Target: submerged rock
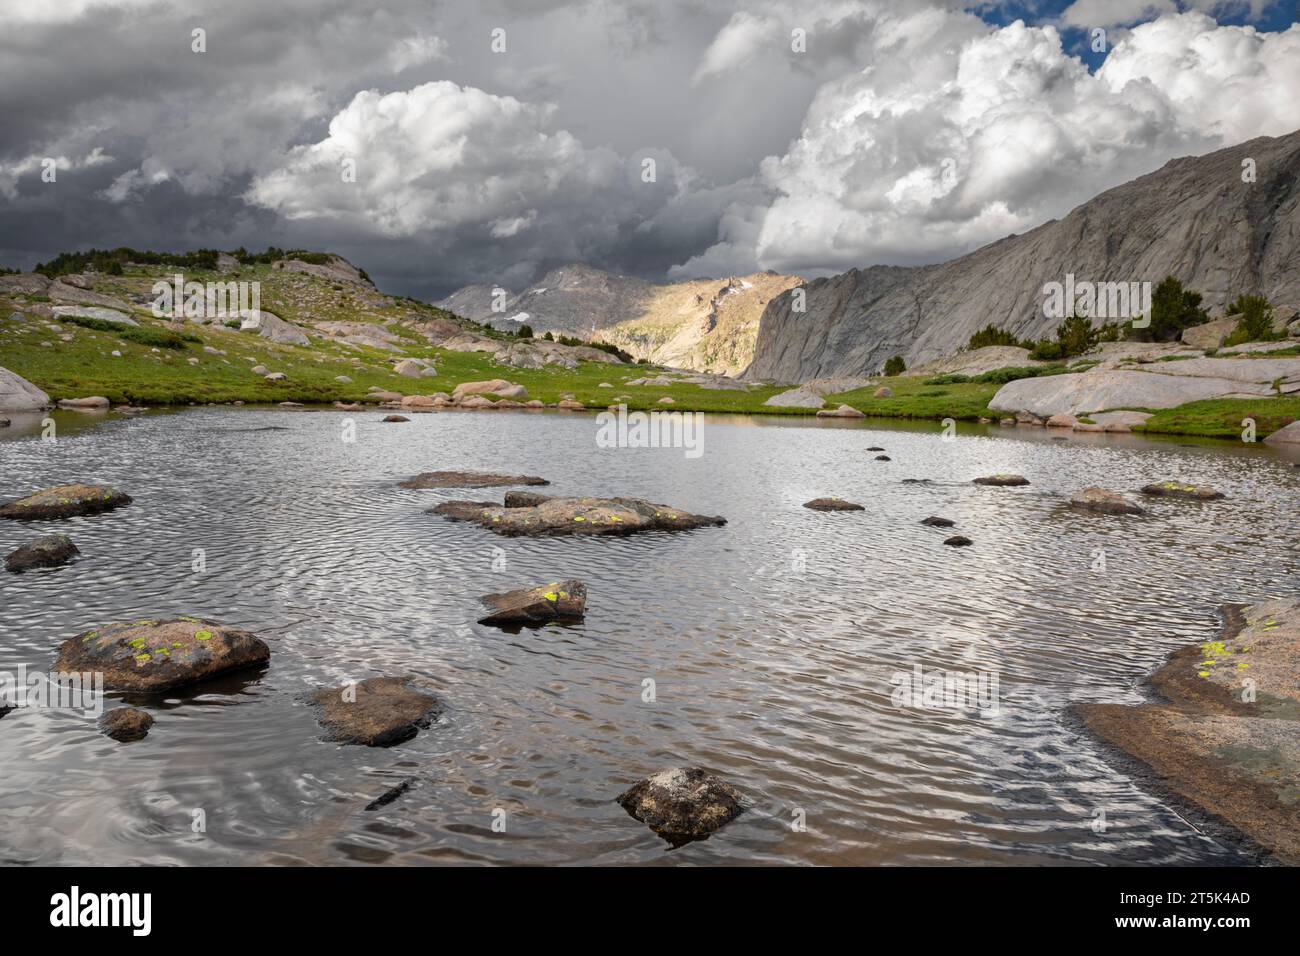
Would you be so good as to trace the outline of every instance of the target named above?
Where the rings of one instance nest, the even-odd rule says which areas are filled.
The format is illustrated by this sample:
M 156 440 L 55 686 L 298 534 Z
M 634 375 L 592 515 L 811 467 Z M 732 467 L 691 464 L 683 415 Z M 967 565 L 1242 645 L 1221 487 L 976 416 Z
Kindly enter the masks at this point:
M 154 722 L 154 718 L 146 711 L 132 707 L 122 707 L 107 711 L 100 720 L 100 729 L 104 735 L 122 742 L 128 742 L 143 739 L 148 733 Z
M 66 563 L 80 552 L 68 536 L 60 534 L 39 538 L 20 546 L 8 555 L 5 560 L 5 570 L 16 573 L 36 567 L 55 567 Z
M 935 527 L 951 527 L 955 525 L 955 522 L 949 519 L 937 516 L 931 516 L 920 521 L 924 525 Z
M 392 414 L 384 417 L 381 421 L 384 423 L 397 423 L 408 422 L 411 420 L 403 415 Z
M 1072 507 L 1109 514 L 1131 514 L 1136 515 L 1145 514 L 1144 509 L 1127 501 L 1121 494 L 1098 487 L 1092 486 L 1077 492 L 1071 499 L 1070 503 Z
M 436 506 L 431 512 L 455 520 L 473 521 L 498 534 L 509 536 L 619 535 L 658 530 L 688 530 L 706 526 L 722 526 L 727 522 L 722 517 L 695 515 L 670 506 L 633 498 L 555 497 L 536 495 L 522 505 L 517 497 L 508 496 L 505 505 L 483 507 L 483 503 L 455 501 Z
M 318 722 L 326 732 L 324 739 L 344 744 L 387 747 L 409 740 L 421 729 L 428 727 L 443 710 L 441 703 L 435 696 L 411 685 L 409 677 L 376 677 L 330 689 L 316 691 L 309 696 L 310 703 L 318 709 Z
M 587 593 L 585 584 L 581 580 L 570 579 L 535 587 L 485 595 L 479 600 L 492 611 L 477 621 L 481 624 L 497 626 L 522 625 L 539 625 L 558 620 L 580 620 L 584 617 Z
M 944 540 L 943 544 L 949 546 L 958 547 L 969 546 L 973 544 L 972 539 L 961 535 L 955 535 Z
M 511 475 L 483 472 L 447 470 L 423 473 L 400 483 L 400 487 L 411 489 L 457 488 L 481 488 L 517 485 L 542 486 L 550 484 L 547 480 L 537 476 Z
M 615 799 L 629 814 L 675 846 L 706 838 L 744 812 L 741 793 L 717 777 L 697 767 L 674 768 L 657 773 L 636 784 Z
M 61 644 L 55 667 L 58 671 L 103 672 L 105 689 L 144 692 L 162 692 L 220 675 L 266 663 L 271 655 L 268 646 L 251 632 L 192 617 L 115 623 L 77 635 Z
M 823 497 L 814 499 L 804 503 L 803 507 L 818 511 L 864 511 L 865 507 L 859 504 L 835 497 Z
M 1150 496 L 1184 498 L 1198 500 L 1213 500 L 1225 498 L 1224 494 L 1210 487 L 1173 481 L 1164 481 L 1143 486 L 1140 490 L 1144 494 Z
M 1030 482 L 1022 476 L 1011 474 L 997 474 L 990 476 L 982 477 L 974 479 L 974 483 L 978 485 L 1006 487 L 1007 486 L 1019 486 L 1028 485 Z
M 417 783 L 416 777 L 408 777 L 365 806 L 364 811 L 376 811 L 395 801 L 415 787 Z
M 18 520 L 51 520 L 83 515 L 97 514 L 130 504 L 133 498 L 108 486 L 73 484 L 46 489 L 0 506 L 0 517 Z

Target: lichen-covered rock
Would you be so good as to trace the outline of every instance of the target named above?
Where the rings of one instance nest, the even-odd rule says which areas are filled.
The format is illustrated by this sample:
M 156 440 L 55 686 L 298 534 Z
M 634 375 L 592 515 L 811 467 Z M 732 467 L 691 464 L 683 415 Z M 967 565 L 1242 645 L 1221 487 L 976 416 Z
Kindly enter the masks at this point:
M 64 642 L 59 651 L 55 670 L 71 672 L 102 672 L 106 689 L 152 693 L 170 690 L 223 674 L 263 664 L 269 660 L 270 652 L 266 644 L 249 631 L 193 617 L 149 619 L 111 624 L 82 633 Z
M 865 510 L 862 505 L 836 497 L 825 497 L 814 499 L 804 503 L 803 507 L 813 510 L 826 512 L 833 511 L 860 511 Z
M 1165 481 L 1145 485 L 1140 489 L 1143 494 L 1150 496 L 1183 498 L 1197 500 L 1214 500 L 1226 497 L 1223 493 L 1207 486 L 1174 481 Z
M 1076 508 L 1109 514 L 1126 514 L 1139 515 L 1145 513 L 1144 509 L 1127 501 L 1121 494 L 1098 487 L 1092 486 L 1078 492 L 1071 498 L 1070 505 Z
M 437 697 L 412 685 L 410 677 L 377 677 L 312 693 L 308 700 L 318 710 L 317 719 L 325 732 L 324 739 L 340 743 L 380 747 L 392 746 L 410 739 L 433 722 L 444 709 Z
M 144 738 L 154 723 L 154 718 L 146 711 L 132 707 L 119 707 L 105 713 L 100 720 L 100 729 L 104 735 L 122 742 L 136 741 Z
M 9 554 L 5 560 L 5 570 L 16 573 L 36 567 L 55 567 L 66 563 L 79 553 L 69 536 L 60 534 L 42 537 L 22 545 Z
M 539 625 L 558 620 L 580 620 L 584 617 L 587 592 L 585 584 L 581 580 L 570 579 L 538 586 L 485 595 L 480 601 L 492 611 L 478 620 L 480 624 L 498 626 L 521 625 Z
M 130 504 L 132 500 L 130 496 L 107 486 L 73 484 L 46 489 L 0 506 L 0 517 L 18 520 L 51 520 L 83 515 L 97 514 Z
M 632 498 L 554 497 L 536 495 L 521 505 L 518 498 L 508 497 L 506 505 L 484 507 L 478 502 L 452 501 L 435 507 L 431 512 L 456 520 L 473 521 L 498 534 L 513 536 L 624 535 L 647 531 L 685 530 L 726 524 L 725 518 L 692 514 L 670 506 Z
M 412 489 L 461 488 L 475 488 L 496 487 L 517 485 L 540 486 L 548 485 L 549 481 L 537 476 L 511 475 L 483 472 L 447 470 L 423 473 L 400 483 L 400 487 Z
M 996 475 L 987 476 L 974 479 L 974 483 L 979 485 L 1005 487 L 1010 486 L 1019 486 L 1028 485 L 1030 482 L 1022 476 L 1013 474 L 994 474 Z
M 615 799 L 629 814 L 675 846 L 706 838 L 743 813 L 742 796 L 736 789 L 715 776 L 698 767 L 674 768 L 657 773 L 636 784 Z

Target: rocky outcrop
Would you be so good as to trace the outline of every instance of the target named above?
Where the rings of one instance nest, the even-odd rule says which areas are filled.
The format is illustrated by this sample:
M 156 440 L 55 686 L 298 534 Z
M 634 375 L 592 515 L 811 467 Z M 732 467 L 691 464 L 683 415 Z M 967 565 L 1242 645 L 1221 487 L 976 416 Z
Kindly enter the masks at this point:
M 427 728 L 445 709 L 438 698 L 429 692 L 414 686 L 410 678 L 398 677 L 376 677 L 334 688 L 316 691 L 309 696 L 309 703 L 316 708 L 318 721 L 324 730 L 323 739 L 337 743 L 381 747 L 393 746 L 415 737 L 420 729 Z
M 56 319 L 67 318 L 84 318 L 132 327 L 138 326 L 139 323 L 129 316 L 125 310 L 106 307 L 56 306 L 51 309 L 52 314 Z
M 1001 387 L 988 406 L 997 411 L 1027 412 L 1041 418 L 1063 413 L 1078 415 L 1118 408 L 1168 408 L 1203 399 L 1261 397 L 1275 394 L 1270 380 L 1255 382 L 1236 377 L 1202 377 L 1190 374 L 1203 366 L 1192 365 L 1199 361 L 1217 361 L 1191 359 L 1157 364 L 1158 370 L 1134 370 L 1098 367 L 1083 373 L 1072 373 L 1015 380 Z M 1215 371 L 1240 375 L 1263 375 L 1266 369 L 1215 367 Z M 1226 360 L 1218 360 L 1232 367 L 1286 361 L 1282 360 Z M 1294 374 L 1300 374 L 1300 361 L 1296 361 Z M 1177 368 L 1183 365 L 1192 366 L 1184 371 Z
M 224 674 L 264 664 L 269 660 L 270 650 L 266 644 L 249 631 L 197 618 L 183 617 L 159 620 L 150 619 L 111 624 L 82 633 L 65 641 L 59 650 L 55 670 L 71 672 L 102 672 L 106 689 L 150 693 L 164 692 Z
M 254 333 L 275 343 L 304 346 L 310 343 L 307 335 L 296 326 L 265 310 L 243 310 L 237 314 L 241 320 L 240 331 Z
M 332 282 L 344 282 L 361 286 L 368 289 L 374 289 L 373 283 L 360 269 L 338 255 L 330 255 L 325 263 L 312 263 L 297 259 L 278 260 L 272 263 L 272 268 L 279 271 L 302 273 L 320 278 Z
M 875 266 L 805 283 L 806 311 L 795 311 L 791 291 L 772 298 L 763 313 L 752 363 L 742 377 L 795 383 L 823 375 L 852 375 L 876 372 L 892 354 L 902 355 L 909 369 L 958 352 L 978 330 L 991 322 L 1023 339 L 1037 339 L 1053 333 L 1060 320 L 1044 316 L 1042 287 L 1072 274 L 1081 281 L 1157 282 L 1171 274 L 1204 295 L 1204 303 L 1212 312 L 1243 291 L 1263 294 L 1276 304 L 1300 304 L 1300 272 L 1293 267 L 1300 255 L 1300 193 L 1291 187 L 1300 172 L 1299 132 L 1276 138 L 1262 137 L 1200 157 L 1173 160 L 1157 171 L 1100 194 L 1060 219 L 990 244 L 950 262 L 919 267 Z M 1243 158 L 1254 159 L 1260 176 L 1249 188 L 1227 189 L 1224 184 L 1239 183 Z
M 721 517 L 696 515 L 671 506 L 630 498 L 558 497 L 530 494 L 526 496 L 508 495 L 504 506 L 487 506 L 474 502 L 448 502 L 433 508 L 430 512 L 455 520 L 473 521 L 501 536 L 625 535 L 649 531 L 671 531 L 723 525 L 727 522 Z
M 535 626 L 556 621 L 576 621 L 584 618 L 587 594 L 586 586 L 582 581 L 571 579 L 538 586 L 485 595 L 480 600 L 491 612 L 477 620 L 479 624 L 495 626 Z
M 434 471 L 420 474 L 400 483 L 400 487 L 411 489 L 457 488 L 478 488 L 512 486 L 543 486 L 551 484 L 545 479 L 537 476 L 500 474 L 496 473 L 465 471 Z
M 38 411 L 47 408 L 50 403 L 49 395 L 23 378 L 0 366 L 0 411 Z
M 65 564 L 80 553 L 69 536 L 60 534 L 42 537 L 22 545 L 10 553 L 5 560 L 6 571 L 16 573 L 39 567 L 53 567 Z
M 1194 644 L 1177 651 L 1148 680 L 1154 699 L 1135 706 L 1119 704 L 1081 704 L 1075 709 L 1088 729 L 1148 767 L 1161 790 L 1170 791 L 1238 831 L 1281 864 L 1300 865 L 1300 817 L 1295 796 L 1300 790 L 1300 687 L 1296 680 L 1296 662 L 1300 657 L 1300 601 L 1293 598 L 1224 609 L 1225 625 L 1217 640 Z
M 130 504 L 133 499 L 128 495 L 107 486 L 72 484 L 43 490 L 0 506 L 0 518 L 19 520 L 52 520 L 100 513 Z
M 1050 363 L 1030 359 L 1030 350 L 1014 346 L 988 346 L 970 351 L 963 351 L 910 368 L 903 375 L 910 377 L 927 377 L 956 374 L 975 376 L 999 369 L 1042 366 Z
M 706 838 L 742 814 L 745 810 L 740 792 L 717 777 L 698 767 L 678 767 L 659 772 L 639 782 L 618 796 L 616 800 L 629 814 L 674 846 Z
M 154 718 L 146 711 L 132 707 L 120 707 L 107 711 L 100 720 L 100 729 L 104 735 L 121 742 L 137 741 L 145 738 L 154 722 Z

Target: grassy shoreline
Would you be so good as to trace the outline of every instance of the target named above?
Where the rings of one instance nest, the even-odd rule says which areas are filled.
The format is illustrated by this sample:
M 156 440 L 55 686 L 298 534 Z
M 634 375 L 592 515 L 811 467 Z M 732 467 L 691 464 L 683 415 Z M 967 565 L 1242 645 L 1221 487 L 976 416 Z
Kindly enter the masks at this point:
M 137 327 L 114 327 L 108 323 L 53 317 L 46 297 L 15 292 L 0 295 L 0 365 L 47 391 L 53 401 L 97 395 L 117 404 L 160 406 L 242 402 L 247 404 L 366 402 L 373 387 L 409 395 L 451 391 L 462 382 L 501 378 L 526 386 L 529 398 L 552 404 L 569 397 L 594 410 L 624 403 L 630 410 L 662 410 L 797 417 L 814 416 L 816 409 L 768 406 L 764 402 L 791 386 L 756 384 L 740 389 L 718 389 L 683 381 L 665 385 L 632 385 L 628 382 L 665 374 L 660 366 L 583 361 L 574 370 L 554 366 L 526 369 L 497 364 L 489 353 L 452 351 L 429 343 L 425 330 L 452 320 L 497 339 L 510 337 L 466 322 L 430 305 L 260 265 L 243 268 L 237 278 L 261 283 L 263 306 L 290 322 L 348 322 L 373 327 L 395 341 L 395 350 L 314 335 L 307 346 L 280 344 L 221 324 L 169 323 L 154 318 L 145 304 L 151 284 L 171 271 L 160 267 L 138 268 L 123 276 L 96 276 L 93 291 L 128 304 Z M 875 377 L 869 386 L 826 397 L 826 408 L 846 404 L 872 418 L 969 422 L 1005 416 L 987 407 L 1001 383 L 974 380 L 942 382 L 916 376 Z M 1241 440 L 1244 419 L 1254 420 L 1258 439 L 1300 417 L 1300 396 L 1199 402 L 1157 412 L 1135 432 Z M 396 374 L 391 366 L 403 356 L 432 361 L 438 375 L 416 378 Z M 231 279 L 227 274 L 197 272 L 185 277 L 199 282 Z M 255 367 L 286 374 L 284 381 L 268 381 Z M 881 384 L 890 388 L 889 397 L 874 396 Z

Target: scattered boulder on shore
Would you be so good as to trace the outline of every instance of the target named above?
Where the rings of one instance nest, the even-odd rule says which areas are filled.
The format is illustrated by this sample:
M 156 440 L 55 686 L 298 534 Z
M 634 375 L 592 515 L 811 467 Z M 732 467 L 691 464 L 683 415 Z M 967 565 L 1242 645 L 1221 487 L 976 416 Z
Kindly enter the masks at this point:
M 492 611 L 478 620 L 479 624 L 498 626 L 525 625 L 539 625 L 558 620 L 580 620 L 584 617 L 587 593 L 585 584 L 581 580 L 570 579 L 538 586 L 485 595 L 479 600 Z
M 317 710 L 318 722 L 326 732 L 323 739 L 339 743 L 381 747 L 392 746 L 413 738 L 420 730 L 428 727 L 445 709 L 436 696 L 412 685 L 410 677 L 375 677 L 335 688 L 316 691 L 309 695 L 309 701 Z
M 1264 439 L 1264 443 L 1272 445 L 1285 444 L 1300 444 L 1300 421 L 1295 421 L 1274 432 Z
M 489 380 L 462 383 L 456 386 L 452 393 L 452 400 L 458 402 L 470 396 L 491 394 L 501 397 L 519 400 L 527 398 L 527 389 L 520 385 L 515 385 L 506 380 L 501 379 Z
M 950 519 L 936 516 L 929 516 L 920 522 L 924 525 L 935 527 L 952 527 L 956 523 Z
M 835 409 L 824 409 L 817 411 L 816 417 L 823 418 L 847 418 L 854 419 L 867 417 L 864 413 L 846 404 L 841 404 Z
M 146 711 L 132 707 L 119 707 L 108 711 L 100 718 L 100 729 L 104 735 L 121 742 L 130 742 L 143 739 L 148 733 L 154 722 L 154 718 Z
M 836 497 L 824 497 L 814 499 L 804 503 L 803 507 L 813 510 L 826 512 L 839 511 L 865 511 L 865 506 Z
M 49 406 L 50 402 L 49 395 L 30 382 L 5 368 L 0 367 L 0 410 L 9 411 L 39 411 Z
M 735 788 L 699 767 L 680 767 L 662 771 L 638 782 L 615 799 L 629 814 L 676 847 L 695 840 L 704 839 L 743 813 L 742 796 Z
M 536 486 L 543 486 L 551 484 L 547 480 L 537 476 L 519 475 L 511 475 L 483 472 L 446 470 L 423 473 L 400 483 L 399 487 L 411 489 L 460 488 L 481 488 L 519 485 Z
M 943 544 L 948 546 L 959 547 L 968 546 L 973 544 L 972 539 L 961 535 L 955 535 L 944 540 Z
M 1108 514 L 1120 515 L 1122 514 L 1137 515 L 1146 514 L 1144 509 L 1127 501 L 1122 494 L 1095 486 L 1090 486 L 1076 493 L 1070 500 L 1070 505 L 1075 508 Z
M 987 476 L 974 479 L 974 483 L 978 485 L 1003 487 L 1024 486 L 1030 483 L 1027 479 L 1022 476 L 1013 474 L 994 474 L 996 475 Z
M 472 521 L 498 534 L 512 536 L 622 535 L 648 531 L 688 530 L 708 526 L 724 525 L 726 521 L 722 517 L 695 515 L 670 506 L 633 498 L 555 497 L 535 495 L 527 505 L 508 500 L 505 505 L 483 507 L 477 502 L 452 501 L 437 506 L 430 511 L 450 519 Z
M 105 689 L 151 693 L 166 691 L 219 675 L 264 664 L 269 660 L 270 650 L 266 644 L 249 631 L 191 617 L 114 623 L 79 634 L 61 644 L 55 667 L 58 671 L 103 672 Z
M 22 545 L 9 554 L 4 561 L 6 570 L 15 573 L 38 567 L 54 567 L 67 563 L 80 552 L 67 535 L 58 534 L 39 538 Z
M 72 484 L 43 490 L 0 506 L 0 518 L 19 520 L 52 520 L 104 512 L 130 504 L 133 499 L 128 495 L 106 486 Z
M 1046 421 L 1045 425 L 1049 428 L 1074 428 L 1080 424 L 1078 419 L 1075 415 L 1068 413 L 1057 413 L 1049 417 Z
M 1174 481 L 1165 481 L 1145 485 L 1140 489 L 1142 493 L 1149 496 L 1182 498 L 1198 500 L 1213 500 L 1225 498 L 1224 494 L 1210 487 Z
M 108 398 L 101 396 L 90 396 L 81 398 L 63 399 L 58 401 L 58 406 L 63 409 L 86 410 L 96 410 L 108 408 L 111 404 Z
M 762 404 L 773 407 L 806 408 L 821 409 L 825 402 L 824 396 L 805 386 L 800 386 L 780 393 L 769 398 Z

